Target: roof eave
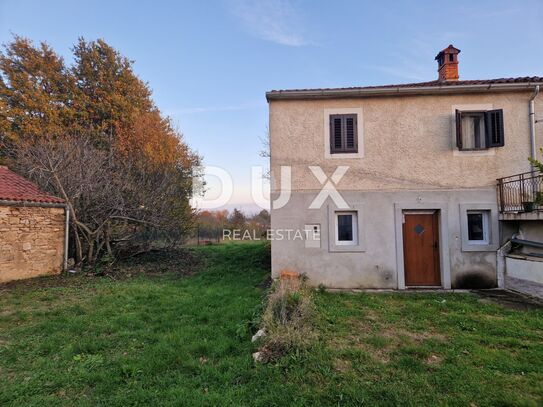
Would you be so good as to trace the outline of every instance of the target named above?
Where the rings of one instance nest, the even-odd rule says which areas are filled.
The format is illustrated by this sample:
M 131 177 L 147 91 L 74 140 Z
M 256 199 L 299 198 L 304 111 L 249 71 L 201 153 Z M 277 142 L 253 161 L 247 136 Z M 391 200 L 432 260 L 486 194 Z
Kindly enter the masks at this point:
M 525 82 L 523 83 L 507 83 L 485 84 L 451 85 L 411 87 L 364 88 L 354 89 L 333 89 L 311 90 L 295 90 L 271 91 L 266 93 L 266 98 L 268 102 L 272 100 L 293 100 L 341 98 L 350 98 L 396 96 L 447 94 L 454 94 L 486 92 L 522 91 L 529 90 L 538 85 L 543 85 L 543 82 Z

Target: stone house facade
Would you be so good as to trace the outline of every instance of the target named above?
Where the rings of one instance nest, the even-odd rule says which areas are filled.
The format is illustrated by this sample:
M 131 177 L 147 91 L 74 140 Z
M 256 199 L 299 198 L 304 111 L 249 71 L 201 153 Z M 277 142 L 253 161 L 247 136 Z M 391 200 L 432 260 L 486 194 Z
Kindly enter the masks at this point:
M 39 276 L 60 273 L 64 268 L 66 244 L 66 212 L 63 200 L 46 194 L 39 190 L 37 186 L 16 174 L 4 166 L 0 166 L 0 283 Z
M 535 155 L 543 143 L 543 129 L 534 126 L 532 110 L 543 112 L 543 100 L 536 98 L 538 86 L 543 85 L 543 77 L 506 78 L 485 80 L 458 80 L 459 50 L 450 45 L 437 55 L 439 79 L 423 83 L 349 88 L 277 90 L 268 92 L 271 163 L 272 231 L 301 230 L 302 239 L 290 238 L 272 239 L 272 277 L 278 277 L 282 270 L 287 269 L 306 274 L 312 284 L 338 288 L 379 288 L 402 289 L 413 287 L 463 288 L 473 286 L 493 287 L 501 284 L 497 266 L 500 247 L 518 231 L 518 222 L 506 223 L 497 192 L 497 179 L 532 170 L 527 158 Z M 543 230 L 543 223 L 532 223 L 532 229 Z M 535 196 L 537 187 L 533 187 L 530 194 Z

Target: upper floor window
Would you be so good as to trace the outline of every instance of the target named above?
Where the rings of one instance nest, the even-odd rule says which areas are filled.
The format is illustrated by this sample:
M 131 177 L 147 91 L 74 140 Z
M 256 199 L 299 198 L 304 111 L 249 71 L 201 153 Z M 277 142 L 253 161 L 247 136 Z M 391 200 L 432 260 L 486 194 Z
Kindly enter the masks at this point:
M 330 154 L 345 153 L 357 153 L 358 149 L 357 114 L 333 114 L 329 116 L 330 118 Z
M 472 150 L 482 150 L 494 147 L 504 146 L 503 109 L 482 111 L 464 111 L 456 110 L 456 143 L 459 150 L 467 151 Z

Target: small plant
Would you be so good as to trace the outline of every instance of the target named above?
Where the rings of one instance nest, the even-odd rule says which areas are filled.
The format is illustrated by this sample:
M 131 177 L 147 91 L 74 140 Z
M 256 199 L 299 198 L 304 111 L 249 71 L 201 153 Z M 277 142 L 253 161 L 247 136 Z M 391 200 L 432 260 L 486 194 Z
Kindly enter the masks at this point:
M 532 212 L 534 209 L 534 198 L 531 192 L 524 192 L 522 195 L 522 203 L 524 212 Z
M 541 172 L 543 172 L 543 162 L 540 161 L 531 157 L 527 158 L 535 169 Z M 543 148 L 540 148 L 540 151 L 543 155 Z
M 270 292 L 267 304 L 262 317 L 262 325 L 267 335 L 263 338 L 260 352 L 261 356 L 260 360 L 264 362 L 272 361 L 292 351 L 307 349 L 311 344 L 315 336 L 313 328 L 314 309 L 313 292 L 307 285 L 305 277 L 294 279 L 282 279 L 274 283 Z

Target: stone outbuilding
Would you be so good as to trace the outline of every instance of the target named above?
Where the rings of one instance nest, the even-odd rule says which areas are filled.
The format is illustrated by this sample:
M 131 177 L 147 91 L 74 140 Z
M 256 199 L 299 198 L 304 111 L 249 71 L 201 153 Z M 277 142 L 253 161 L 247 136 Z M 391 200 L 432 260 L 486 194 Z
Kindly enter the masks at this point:
M 36 185 L 13 172 L 5 166 L 0 166 L 0 283 L 39 276 L 60 273 L 65 267 L 67 241 L 66 237 L 67 229 L 67 216 L 66 205 L 62 199 L 47 194 L 40 190 Z

